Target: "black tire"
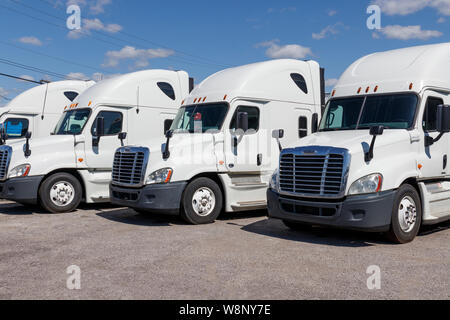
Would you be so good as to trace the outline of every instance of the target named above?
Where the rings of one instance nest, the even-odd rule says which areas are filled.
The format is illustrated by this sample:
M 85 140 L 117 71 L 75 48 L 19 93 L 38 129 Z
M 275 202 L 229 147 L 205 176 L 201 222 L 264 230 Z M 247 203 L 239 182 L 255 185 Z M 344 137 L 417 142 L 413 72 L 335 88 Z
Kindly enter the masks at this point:
M 294 231 L 303 231 L 310 230 L 312 227 L 312 225 L 307 224 L 303 223 L 295 222 L 284 220 L 283 221 L 284 225 L 290 229 Z
M 40 203 L 45 210 L 51 213 L 65 213 L 74 211 L 79 205 L 82 199 L 82 187 L 78 179 L 72 175 L 67 173 L 57 173 L 50 176 L 44 180 L 40 187 L 39 192 Z M 56 184 L 59 184 L 73 190 L 73 197 L 70 196 L 67 203 L 62 202 L 58 206 L 55 202 L 55 198 L 51 199 L 51 191 L 57 189 L 54 189 Z
M 391 228 L 387 235 L 388 239 L 396 243 L 401 244 L 412 242 L 418 234 L 421 225 L 422 219 L 422 206 L 419 194 L 415 188 L 409 184 L 405 184 L 399 188 L 396 195 L 392 212 Z M 415 222 L 411 230 L 404 230 L 401 225 L 400 220 L 400 211 L 403 207 L 402 202 L 403 200 L 410 201 L 411 198 L 414 202 L 416 215 Z
M 208 178 L 198 178 L 188 184 L 183 194 L 182 201 L 182 206 L 181 215 L 183 219 L 187 222 L 195 225 L 213 223 L 221 213 L 223 205 L 223 197 L 222 192 L 220 188 L 217 183 L 212 180 Z M 205 189 L 207 193 L 213 193 L 215 200 L 210 213 L 206 212 L 205 211 L 205 215 L 201 215 L 194 210 L 194 196 L 196 192 L 202 190 L 200 189 Z

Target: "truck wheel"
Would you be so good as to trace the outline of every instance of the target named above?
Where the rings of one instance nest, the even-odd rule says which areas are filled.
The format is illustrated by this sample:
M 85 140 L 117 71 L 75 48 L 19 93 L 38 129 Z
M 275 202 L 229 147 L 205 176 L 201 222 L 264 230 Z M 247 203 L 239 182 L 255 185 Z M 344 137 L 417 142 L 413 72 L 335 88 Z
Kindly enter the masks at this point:
M 312 226 L 308 224 L 295 222 L 284 220 L 283 221 L 284 225 L 290 229 L 294 231 L 301 231 L 310 230 Z
M 422 217 L 422 210 L 421 201 L 418 193 L 415 188 L 407 184 L 402 186 L 401 186 L 397 192 L 392 213 L 391 229 L 388 234 L 389 239 L 396 243 L 403 244 L 408 243 L 414 240 L 418 233 L 421 225 Z
M 222 193 L 218 185 L 212 180 L 208 178 L 199 178 L 189 183 L 184 192 L 182 201 L 183 207 L 181 214 L 182 218 L 188 222 L 195 225 L 202 224 L 213 223 L 217 218 L 221 212 L 223 203 L 223 198 Z
M 53 213 L 65 213 L 70 212 L 76 209 L 80 203 L 82 198 L 82 188 L 80 182 L 73 175 L 66 173 L 56 173 L 47 178 L 42 184 L 39 190 L 39 193 L 41 204 L 46 211 Z

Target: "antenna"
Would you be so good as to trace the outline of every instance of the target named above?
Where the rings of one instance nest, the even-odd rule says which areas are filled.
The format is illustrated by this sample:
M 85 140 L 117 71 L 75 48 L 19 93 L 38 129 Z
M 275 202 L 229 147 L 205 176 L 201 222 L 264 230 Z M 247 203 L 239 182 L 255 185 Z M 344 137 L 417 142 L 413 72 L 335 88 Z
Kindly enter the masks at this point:
M 137 107 L 136 111 L 138 115 L 139 113 L 139 104 L 140 100 L 139 102 L 140 94 L 140 88 L 138 85 L 137 90 Z
M 46 106 L 47 97 L 48 91 L 48 87 L 49 83 L 46 84 L 46 89 L 45 94 L 43 106 L 41 118 L 43 121 L 44 117 L 44 114 Z

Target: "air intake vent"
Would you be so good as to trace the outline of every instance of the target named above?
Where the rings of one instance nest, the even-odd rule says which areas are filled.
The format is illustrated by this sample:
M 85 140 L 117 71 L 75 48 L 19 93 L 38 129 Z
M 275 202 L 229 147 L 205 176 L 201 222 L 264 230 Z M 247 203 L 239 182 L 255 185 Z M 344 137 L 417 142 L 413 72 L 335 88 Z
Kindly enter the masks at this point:
M 132 186 L 138 187 L 143 185 L 143 182 L 148 160 L 149 152 L 148 148 L 132 148 L 124 147 L 126 148 L 121 148 L 116 151 L 114 159 L 112 175 L 112 180 L 113 184 L 123 186 Z
M 5 181 L 7 178 L 9 165 L 12 151 L 11 147 L 7 146 L 3 146 L 1 147 L 0 148 L 0 181 Z
M 308 154 L 302 154 L 302 152 L 286 152 L 281 155 L 280 164 L 280 188 L 282 192 L 291 194 L 309 196 L 337 197 L 342 195 L 345 188 L 346 178 L 346 173 L 348 172 L 347 153 L 337 153 L 321 154 L 321 152 L 313 152 L 308 148 Z

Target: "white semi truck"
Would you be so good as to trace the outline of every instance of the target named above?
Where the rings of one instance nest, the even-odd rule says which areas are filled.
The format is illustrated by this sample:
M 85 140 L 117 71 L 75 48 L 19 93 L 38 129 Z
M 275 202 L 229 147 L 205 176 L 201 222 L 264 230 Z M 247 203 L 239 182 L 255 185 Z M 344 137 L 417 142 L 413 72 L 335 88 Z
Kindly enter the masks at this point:
M 41 204 L 47 211 L 56 213 L 73 211 L 84 198 L 85 203 L 109 202 L 109 184 L 111 180 L 112 161 L 115 151 L 121 144 L 142 142 L 151 137 L 164 137 L 164 132 L 168 129 L 183 99 L 188 96 L 192 83 L 185 71 L 148 70 L 120 76 L 100 82 L 83 93 L 68 107 L 61 117 L 52 135 L 48 137 L 12 143 L 0 147 L 0 198 L 27 204 Z
M 69 106 L 74 101 L 76 97 L 95 84 L 95 81 L 82 81 L 68 80 L 48 83 L 37 86 L 22 93 L 12 100 L 4 107 L 0 109 L 0 124 L 2 124 L 2 144 L 9 140 L 14 141 L 18 139 L 25 139 L 25 135 L 29 132 L 32 132 L 34 138 L 49 136 L 56 125 L 63 112 L 65 107 Z
M 325 96 L 324 91 L 323 70 L 316 61 L 274 60 L 229 69 L 216 73 L 202 82 L 183 103 L 165 141 L 148 139 L 145 144 L 119 148 L 115 154 L 111 192 L 111 201 L 115 204 L 129 207 L 142 212 L 180 215 L 191 224 L 212 223 L 222 211 L 229 212 L 263 209 L 267 207 L 266 192 L 272 174 L 278 163 L 279 145 L 272 137 L 272 129 L 285 128 L 284 132 L 279 130 L 276 135 L 280 143 L 298 143 L 308 134 L 316 130 Z
M 372 54 L 356 61 L 344 73 L 333 91 L 320 125 L 319 131 L 303 140 L 302 147 L 287 148 L 281 153 L 279 169 L 272 178 L 268 197 L 269 217 L 283 220 L 287 226 L 296 229 L 305 225 L 320 225 L 380 232 L 386 232 L 392 240 L 398 243 L 410 242 L 415 238 L 422 224 L 435 224 L 450 218 L 450 170 L 448 157 L 450 150 L 450 61 L 450 43 L 423 46 Z

